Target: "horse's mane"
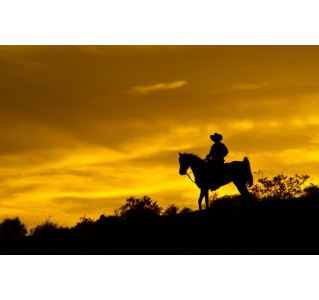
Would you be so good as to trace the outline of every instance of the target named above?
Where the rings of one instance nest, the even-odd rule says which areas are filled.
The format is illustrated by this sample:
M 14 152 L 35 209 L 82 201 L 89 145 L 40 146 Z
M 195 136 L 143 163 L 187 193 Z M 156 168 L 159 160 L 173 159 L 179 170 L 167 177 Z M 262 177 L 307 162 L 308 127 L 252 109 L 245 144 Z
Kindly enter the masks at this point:
M 196 158 L 201 161 L 205 161 L 203 159 L 196 154 L 192 153 L 184 153 L 184 155 L 190 156 Z

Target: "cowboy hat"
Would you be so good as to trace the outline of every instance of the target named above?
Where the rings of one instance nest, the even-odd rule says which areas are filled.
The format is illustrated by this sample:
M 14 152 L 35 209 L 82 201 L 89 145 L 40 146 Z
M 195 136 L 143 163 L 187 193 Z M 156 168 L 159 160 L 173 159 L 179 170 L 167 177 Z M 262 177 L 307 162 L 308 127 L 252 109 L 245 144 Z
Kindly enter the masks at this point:
M 221 141 L 223 138 L 221 134 L 215 133 L 213 133 L 215 134 L 210 136 L 210 137 L 212 141 L 217 142 Z

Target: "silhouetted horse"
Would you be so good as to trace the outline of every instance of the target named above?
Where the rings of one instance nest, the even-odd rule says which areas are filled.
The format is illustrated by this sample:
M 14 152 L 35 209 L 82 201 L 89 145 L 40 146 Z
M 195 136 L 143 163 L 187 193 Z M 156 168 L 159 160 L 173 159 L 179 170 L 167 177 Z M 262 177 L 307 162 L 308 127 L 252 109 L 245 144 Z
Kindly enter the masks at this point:
M 206 208 L 208 208 L 208 198 L 209 190 L 215 190 L 224 185 L 233 182 L 242 196 L 250 198 L 251 196 L 247 188 L 253 185 L 253 179 L 248 158 L 246 156 L 243 161 L 235 161 L 223 164 L 219 171 L 218 177 L 213 173 L 209 164 L 195 154 L 179 153 L 180 157 L 179 156 L 180 169 L 179 171 L 180 175 L 187 175 L 187 171 L 190 166 L 194 175 L 196 184 L 200 190 L 200 194 L 198 202 L 200 211 L 202 209 L 201 205 L 203 197 L 205 197 Z

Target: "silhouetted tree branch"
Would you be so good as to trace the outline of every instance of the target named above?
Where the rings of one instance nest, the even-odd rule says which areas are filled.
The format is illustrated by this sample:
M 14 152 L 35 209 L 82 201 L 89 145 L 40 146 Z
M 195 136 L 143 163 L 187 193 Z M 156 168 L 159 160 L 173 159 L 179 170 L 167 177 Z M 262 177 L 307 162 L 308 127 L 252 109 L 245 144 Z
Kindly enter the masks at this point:
M 254 196 L 260 199 L 278 199 L 282 200 L 286 199 L 299 197 L 303 195 L 305 182 L 310 178 L 308 175 L 300 175 L 296 174 L 295 176 L 291 177 L 286 176 L 282 174 L 272 177 L 274 178 L 269 178 L 264 176 L 263 172 L 259 171 L 256 175 L 260 177 L 258 180 L 258 184 L 256 184 L 250 188 L 250 190 Z

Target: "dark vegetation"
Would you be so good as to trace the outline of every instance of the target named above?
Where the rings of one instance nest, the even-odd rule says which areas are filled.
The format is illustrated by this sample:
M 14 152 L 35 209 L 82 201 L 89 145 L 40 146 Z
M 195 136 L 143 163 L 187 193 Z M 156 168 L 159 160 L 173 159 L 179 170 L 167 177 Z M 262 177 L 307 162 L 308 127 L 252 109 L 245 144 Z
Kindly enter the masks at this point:
M 281 174 L 272 178 L 264 177 L 260 171 L 258 183 L 249 190 L 256 199 L 246 199 L 239 196 L 230 196 L 218 197 L 214 192 L 210 199 L 210 206 L 207 210 L 199 211 L 193 211 L 186 207 L 181 209 L 173 203 L 164 210 L 148 196 L 140 198 L 131 197 L 111 216 L 102 215 L 96 220 L 91 219 L 84 216 L 71 228 L 59 226 L 49 218 L 41 224 L 31 229 L 28 235 L 25 225 L 17 218 L 5 218 L 0 225 L 0 253 L 5 254 L 319 254 L 319 186 L 312 184 L 304 187 L 309 175 L 296 175 L 292 177 L 288 177 Z

